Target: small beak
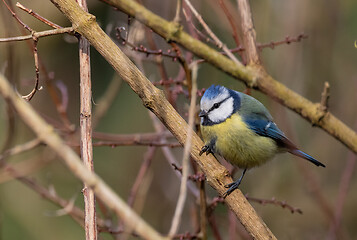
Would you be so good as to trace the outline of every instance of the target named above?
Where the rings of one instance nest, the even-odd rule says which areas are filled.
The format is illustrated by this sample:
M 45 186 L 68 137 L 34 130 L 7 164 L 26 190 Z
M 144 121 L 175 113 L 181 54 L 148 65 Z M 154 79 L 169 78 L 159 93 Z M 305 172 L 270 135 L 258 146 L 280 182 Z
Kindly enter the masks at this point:
M 203 110 L 201 110 L 199 114 L 199 117 L 206 117 L 207 116 L 207 112 Z

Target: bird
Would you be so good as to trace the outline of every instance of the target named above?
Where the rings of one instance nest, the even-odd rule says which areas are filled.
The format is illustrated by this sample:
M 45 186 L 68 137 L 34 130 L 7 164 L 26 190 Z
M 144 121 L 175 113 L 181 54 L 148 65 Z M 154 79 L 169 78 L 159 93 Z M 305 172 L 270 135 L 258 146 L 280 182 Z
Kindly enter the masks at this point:
M 234 165 L 243 170 L 241 177 L 237 180 L 224 186 L 229 189 L 222 195 L 226 197 L 238 188 L 247 170 L 262 165 L 279 153 L 287 152 L 309 161 L 317 166 L 325 167 L 325 165 L 306 153 L 298 149 L 296 145 L 290 141 L 274 122 L 273 118 L 265 106 L 255 98 L 240 92 L 218 85 L 212 85 L 204 93 L 200 101 L 200 110 L 199 114 L 200 120 L 200 128 L 204 144 L 199 154 L 218 154 Z

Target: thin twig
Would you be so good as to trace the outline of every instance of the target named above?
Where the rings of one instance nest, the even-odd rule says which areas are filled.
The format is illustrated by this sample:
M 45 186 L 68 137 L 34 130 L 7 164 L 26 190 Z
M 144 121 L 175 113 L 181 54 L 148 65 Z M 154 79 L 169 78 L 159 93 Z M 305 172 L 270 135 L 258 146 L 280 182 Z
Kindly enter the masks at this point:
M 3 1 L 7 8 L 11 13 L 14 18 L 27 30 L 31 33 L 33 41 L 33 50 L 35 65 L 35 70 L 36 74 L 35 81 L 35 85 L 33 89 L 28 95 L 22 97 L 26 100 L 29 101 L 30 101 L 37 91 L 37 90 L 41 90 L 38 88 L 39 82 L 39 73 L 38 56 L 38 52 L 37 48 L 38 38 L 32 34 L 35 32 L 21 20 L 6 2 L 5 0 L 3 0 Z
M 280 46 L 284 44 L 289 44 L 294 43 L 301 42 L 302 39 L 305 39 L 309 37 L 303 33 L 302 33 L 295 37 L 291 37 L 287 36 L 284 40 L 278 41 L 272 41 L 269 43 L 258 43 L 256 44 L 257 48 L 261 51 L 266 48 L 270 48 L 273 49 L 277 46 Z M 237 47 L 229 50 L 233 53 L 238 53 L 247 50 L 241 45 Z M 197 63 L 202 63 L 206 61 L 203 59 L 199 59 L 198 58 Z M 222 51 L 221 53 L 222 55 L 226 55 L 226 53 Z
M 4 38 L 0 38 L 0 42 L 4 42 L 21 41 L 32 39 L 35 37 L 37 39 L 41 38 L 42 37 L 52 36 L 55 35 L 62 34 L 66 33 L 71 34 L 73 33 L 73 28 L 71 27 L 67 27 L 65 28 L 48 30 L 39 32 L 33 31 L 32 34 L 23 36 L 12 37 Z
M 88 170 L 94 172 L 93 154 L 92 135 L 92 99 L 91 80 L 90 57 L 90 45 L 88 41 L 85 37 L 81 36 L 79 38 L 79 52 L 80 74 L 80 140 L 81 157 L 84 164 Z M 84 198 L 85 208 L 85 230 L 86 240 L 96 240 L 98 235 L 97 231 L 96 216 L 96 204 L 94 192 L 88 184 L 84 183 L 84 189 L 82 190 Z M 88 12 L 87 4 L 86 0 L 76 0 L 80 7 L 86 12 Z
M 38 38 L 37 38 L 33 36 L 33 41 L 34 45 L 33 46 L 33 50 L 35 66 L 35 83 L 34 87 L 30 93 L 27 95 L 21 97 L 27 101 L 30 101 L 36 93 L 37 91 L 42 89 L 42 87 L 39 87 L 39 62 L 37 45 L 38 43 Z
M 35 12 L 31 9 L 29 9 L 22 5 L 21 3 L 17 2 L 16 5 L 17 7 L 33 16 L 34 17 L 42 22 L 55 29 L 59 29 L 62 28 L 62 27 L 56 24 L 41 16 Z
M 184 148 L 184 153 L 182 161 L 182 177 L 179 197 L 177 203 L 174 216 L 172 222 L 170 230 L 168 236 L 172 237 L 175 235 L 180 224 L 182 211 L 183 211 L 184 205 L 186 199 L 187 191 L 187 186 L 188 170 L 189 164 L 188 166 L 189 155 L 191 148 L 194 121 L 194 117 L 196 105 L 196 101 L 197 95 L 196 97 L 197 85 L 197 65 L 192 66 L 192 90 L 190 106 L 189 113 L 189 119 L 188 124 L 187 137 Z
M 177 55 L 177 59 L 178 59 L 185 73 L 186 81 L 187 85 L 186 83 L 188 89 L 189 95 L 191 98 L 192 88 L 192 77 L 191 70 L 187 62 L 183 56 L 180 49 L 176 43 L 172 42 L 170 43 Z
M 138 142 L 142 142 L 140 143 L 147 142 L 158 142 L 163 138 L 173 138 L 172 134 L 171 133 L 167 131 L 163 131 L 163 132 L 148 133 L 144 133 L 124 134 L 115 134 L 99 132 L 94 132 L 93 134 L 93 138 L 99 140 L 107 141 L 120 142 L 133 142 L 131 143 Z
M 183 146 L 179 143 L 173 143 L 155 142 L 142 142 L 134 140 L 135 141 L 128 141 L 119 142 L 109 141 L 98 141 L 93 143 L 93 146 L 97 147 L 100 146 L 108 146 L 112 147 L 121 146 L 149 146 L 154 147 L 152 146 L 159 147 L 165 147 L 176 148 L 181 147 Z M 75 146 L 77 145 L 73 145 L 71 146 Z
M 212 45 L 214 41 L 208 36 L 207 36 L 198 29 L 193 22 L 191 16 L 190 12 L 185 10 L 187 8 L 186 4 L 183 10 L 184 15 L 186 20 L 189 25 L 190 29 L 194 30 L 191 32 L 197 35 L 195 38 L 199 38 L 198 37 L 202 39 L 206 42 L 208 43 L 212 43 Z
M 54 159 L 53 156 L 55 155 L 50 155 L 45 158 L 42 156 L 35 156 L 30 158 L 26 158 L 26 160 L 10 164 L 6 164 L 6 162 L 5 161 L 1 162 L 0 167 L 2 163 L 5 163 L 1 166 L 7 166 L 0 169 L 0 184 L 2 184 L 9 181 L 12 181 L 14 178 L 9 171 L 7 167 L 13 168 L 17 170 L 19 176 L 29 176 L 34 174 L 40 170 L 41 169 L 45 167 Z
M 306 39 L 309 37 L 306 35 L 307 34 L 301 33 L 296 37 L 294 37 L 286 36 L 284 40 L 278 41 L 272 41 L 269 43 L 262 44 L 258 43 L 257 44 L 257 48 L 260 50 L 264 50 L 262 49 L 270 47 L 269 48 L 273 49 L 277 46 L 281 45 L 288 44 L 288 45 L 295 42 L 295 43 L 300 42 L 304 39 Z
M 160 85 L 162 86 L 174 84 L 183 84 L 184 81 L 180 79 L 179 80 L 177 79 L 173 79 L 169 78 L 168 80 L 164 80 L 164 79 L 161 80 L 156 82 L 152 82 L 153 85 L 156 86 Z
M 328 82 L 325 82 L 324 84 L 324 88 L 322 94 L 321 93 L 321 98 L 320 107 L 322 111 L 327 112 L 328 110 L 328 101 L 330 96 L 329 89 L 330 91 L 330 86 Z
M 192 5 L 189 0 L 185 0 L 185 2 L 197 19 L 203 27 L 205 30 L 215 42 L 216 43 L 218 48 L 223 50 L 227 55 L 236 65 L 241 66 L 242 66 L 242 62 L 241 64 L 238 59 L 230 52 L 226 45 L 219 40 L 219 39 L 212 31 L 204 21 L 202 17 L 196 10 Z
M 32 140 L 23 144 L 19 145 L 16 146 L 10 149 L 5 150 L 0 156 L 0 161 L 4 160 L 3 159 L 8 157 L 14 155 L 27 151 L 28 151 L 40 145 L 41 143 L 40 139 L 36 138 Z
M 128 199 L 128 205 L 132 207 L 134 204 L 135 199 L 137 195 L 139 188 L 142 183 L 147 172 L 150 166 L 156 150 L 156 147 L 148 147 L 147 151 L 144 156 L 144 158 L 142 164 L 138 173 L 135 181 L 130 191 L 130 193 Z
M 43 74 L 48 91 L 49 92 L 51 97 L 55 104 L 57 110 L 66 128 L 72 132 L 73 132 L 74 128 L 71 124 L 68 118 L 67 114 L 63 109 L 59 103 L 59 99 L 58 94 L 54 88 L 48 73 L 43 63 L 40 58 L 38 58 L 39 66 L 41 70 L 44 74 Z M 38 39 L 38 38 L 42 37 L 42 33 L 44 34 L 43 36 L 48 36 L 65 32 L 73 34 L 73 29 L 71 28 L 67 28 L 62 31 L 49 31 L 39 32 L 31 31 L 31 35 L 27 36 L 21 37 L 16 37 L 13 39 L 7 39 L 10 41 L 16 40 L 26 40 L 26 37 L 28 37 L 28 39 L 32 39 L 34 37 Z M 19 21 L 22 26 L 23 24 L 21 21 L 11 9 L 9 9 L 14 17 L 15 17 L 17 21 Z M 33 52 L 34 46 L 35 48 L 34 43 L 31 43 L 27 42 L 27 44 L 32 52 Z M 21 31 L 24 32 L 23 28 L 21 28 Z M 24 28 L 28 30 L 26 27 Z
M 245 194 L 246 199 L 249 201 L 255 202 L 259 203 L 263 205 L 268 204 L 272 204 L 278 206 L 282 206 L 280 207 L 285 208 L 291 211 L 291 213 L 295 213 L 296 212 L 302 214 L 302 210 L 298 208 L 296 208 L 286 203 L 286 201 L 283 201 L 277 200 L 273 197 L 272 199 L 264 199 L 256 198 L 248 196 L 248 194 Z M 224 203 L 224 199 L 221 197 L 216 197 L 215 199 L 214 197 L 208 207 L 209 211 L 209 213 L 212 213 L 213 209 L 217 206 L 218 203 Z
M 65 126 L 70 132 L 74 132 L 74 127 L 69 120 L 67 114 L 65 107 L 61 103 L 59 95 L 54 86 L 53 81 L 53 74 L 49 73 L 48 72 L 44 64 L 41 60 L 40 56 L 38 56 L 39 67 L 41 71 L 48 91 L 56 107 L 57 112 L 58 112 L 61 119 Z M 0 38 L 0 42 L 22 41 L 32 39 L 35 37 L 37 39 L 44 37 L 65 33 L 69 34 L 74 35 L 73 27 L 68 27 L 66 28 L 56 29 L 39 32 L 33 31 L 32 34 L 23 36 L 3 38 Z M 27 42 L 30 49 L 33 53 L 34 45 L 35 44 Z M 66 96 L 62 93 L 63 100 Z M 61 91 L 64 88 L 58 87 Z
M 150 55 L 154 55 L 167 57 L 172 58 L 173 61 L 176 61 L 178 57 L 177 54 L 172 54 L 176 52 L 171 49 L 166 50 L 168 51 L 164 51 L 161 49 L 149 49 L 145 47 L 142 45 L 136 46 L 127 39 L 127 37 L 123 36 L 123 33 L 126 31 L 124 27 L 117 27 L 116 30 L 116 36 L 118 40 L 121 40 L 123 45 L 128 45 L 134 51 L 145 53 L 147 57 Z
M 204 182 L 206 179 L 204 174 L 200 172 L 197 173 L 192 175 L 190 175 L 189 174 L 188 179 L 193 181 L 196 182 Z M 172 168 L 173 166 L 174 170 L 176 170 L 182 174 L 182 167 L 177 166 L 175 163 L 172 163 Z
M 291 213 L 295 213 L 296 212 L 300 214 L 302 214 L 303 213 L 301 209 L 297 208 L 294 207 L 286 203 L 286 201 L 281 201 L 277 200 L 273 197 L 272 199 L 263 199 L 251 197 L 247 194 L 245 195 L 247 199 L 247 200 L 252 202 L 256 202 L 263 205 L 270 204 L 272 204 L 278 206 L 282 206 L 280 207 L 285 208 L 289 210 L 290 210 Z
M 178 162 L 175 157 L 170 148 L 165 146 L 166 147 L 162 147 L 161 149 L 166 160 L 170 166 L 177 166 L 178 164 Z M 154 115 L 153 113 L 149 112 L 149 115 L 153 123 L 153 125 L 155 129 L 159 134 L 164 131 L 164 127 L 163 126 Z M 187 182 L 187 184 L 188 188 L 195 198 L 198 198 L 199 196 L 199 192 L 196 186 L 191 183 L 193 182 Z M 175 174 L 180 180 L 182 177 L 181 171 L 174 171 Z M 166 139 L 166 137 L 162 137 L 161 140 L 161 142 L 165 143 Z
M 173 21 L 178 24 L 181 22 L 181 18 L 180 16 L 182 5 L 182 0 L 175 0 L 177 1 L 176 10 L 175 16 Z
M 237 47 L 240 46 L 240 43 L 238 35 L 238 30 L 237 32 L 238 27 L 230 12 L 225 3 L 225 0 L 219 0 L 219 3 L 227 18 L 231 26 L 231 28 L 233 31 L 233 37 L 235 41 Z
M 163 60 L 162 56 L 159 55 L 155 58 L 158 60 L 154 62 L 157 66 L 159 70 L 159 73 L 163 81 L 168 81 L 169 79 Z M 153 36 L 153 31 L 152 33 L 151 29 L 145 28 L 145 33 L 147 37 L 147 41 L 149 45 L 152 50 L 158 50 L 158 48 Z M 165 94 L 169 102 L 175 107 L 176 103 L 176 102 L 173 95 L 171 90 L 170 90 L 169 86 L 165 85 L 164 84 L 164 88 Z
M 27 31 L 32 32 L 33 32 L 33 30 L 21 20 L 11 8 L 7 3 L 6 0 L 2 0 L 5 5 L 12 15 L 20 25 L 22 25 Z

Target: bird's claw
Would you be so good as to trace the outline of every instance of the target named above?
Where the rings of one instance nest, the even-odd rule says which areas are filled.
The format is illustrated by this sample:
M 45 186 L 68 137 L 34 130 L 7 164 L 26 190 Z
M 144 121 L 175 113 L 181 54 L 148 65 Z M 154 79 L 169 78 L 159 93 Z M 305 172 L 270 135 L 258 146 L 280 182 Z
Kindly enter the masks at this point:
M 238 188 L 240 184 L 240 182 L 233 182 L 229 184 L 226 184 L 224 187 L 229 189 L 223 194 L 223 198 L 225 198 L 229 195 L 235 190 L 238 189 Z
M 206 152 L 206 156 L 207 155 L 211 153 L 213 154 L 213 152 L 210 146 L 208 145 L 204 145 L 199 153 L 199 157 L 200 156 L 204 153 Z

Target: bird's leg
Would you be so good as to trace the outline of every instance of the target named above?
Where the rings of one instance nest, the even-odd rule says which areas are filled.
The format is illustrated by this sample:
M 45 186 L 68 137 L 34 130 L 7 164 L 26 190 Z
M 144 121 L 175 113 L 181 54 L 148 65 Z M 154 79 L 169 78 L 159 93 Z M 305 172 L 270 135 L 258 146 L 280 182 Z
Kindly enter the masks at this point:
M 236 189 L 238 188 L 247 170 L 248 169 L 244 169 L 242 174 L 240 178 L 237 180 L 229 184 L 225 185 L 226 188 L 229 188 L 224 194 L 223 196 L 224 198 L 228 196 L 230 194 Z

